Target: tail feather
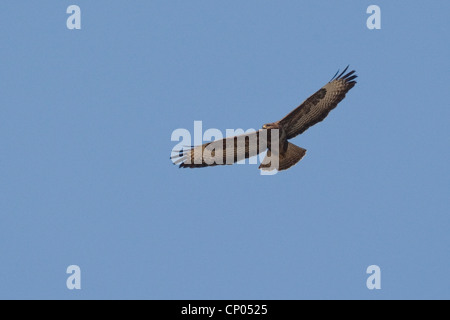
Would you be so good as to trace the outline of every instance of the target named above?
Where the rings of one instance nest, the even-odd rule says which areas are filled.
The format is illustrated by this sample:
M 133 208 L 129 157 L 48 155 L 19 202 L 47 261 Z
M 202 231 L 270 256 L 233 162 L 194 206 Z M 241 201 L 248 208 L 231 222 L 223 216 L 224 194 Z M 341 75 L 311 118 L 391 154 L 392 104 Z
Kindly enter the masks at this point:
M 288 147 L 285 153 L 280 155 L 279 158 L 278 169 L 272 164 L 270 159 L 271 157 L 271 152 L 269 149 L 266 156 L 260 166 L 259 169 L 266 171 L 271 171 L 275 169 L 279 171 L 285 170 L 291 167 L 300 161 L 306 154 L 306 150 L 291 143 L 288 143 Z

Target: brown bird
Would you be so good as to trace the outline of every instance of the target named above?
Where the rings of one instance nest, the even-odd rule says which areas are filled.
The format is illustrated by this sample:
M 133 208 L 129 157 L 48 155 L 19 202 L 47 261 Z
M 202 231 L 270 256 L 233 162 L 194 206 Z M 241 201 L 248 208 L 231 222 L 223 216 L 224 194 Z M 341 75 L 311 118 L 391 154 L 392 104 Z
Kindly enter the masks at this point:
M 356 83 L 357 76 L 354 70 L 345 74 L 349 66 L 338 76 L 339 70 L 327 84 L 311 96 L 299 106 L 282 119 L 276 122 L 263 125 L 262 129 L 255 132 L 213 141 L 185 150 L 177 151 L 171 158 L 173 162 L 183 168 L 195 168 L 219 165 L 232 164 L 238 161 L 255 156 L 268 149 L 266 156 L 258 169 L 269 171 L 276 169 L 279 171 L 287 169 L 299 162 L 306 155 L 306 150 L 287 141 L 308 130 L 308 128 L 325 119 L 331 110 L 335 108 L 340 101 L 344 99 L 346 94 Z

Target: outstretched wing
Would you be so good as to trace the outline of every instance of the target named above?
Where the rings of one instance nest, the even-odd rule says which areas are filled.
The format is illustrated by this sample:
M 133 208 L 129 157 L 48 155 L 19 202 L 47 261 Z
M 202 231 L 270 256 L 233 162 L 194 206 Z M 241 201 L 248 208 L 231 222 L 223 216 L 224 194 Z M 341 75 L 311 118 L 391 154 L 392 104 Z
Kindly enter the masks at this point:
M 185 150 L 173 151 L 171 158 L 174 164 L 179 164 L 179 168 L 195 168 L 211 166 L 232 164 L 241 160 L 255 156 L 266 150 L 267 142 L 267 134 L 266 130 L 260 130 L 258 131 L 244 134 L 237 136 L 214 141 Z
M 288 140 L 306 131 L 308 128 L 325 119 L 331 110 L 335 108 L 340 101 L 343 100 L 346 94 L 357 82 L 353 80 L 357 77 L 354 70 L 345 74 L 348 68 L 348 67 L 336 77 L 339 71 L 336 74 L 331 80 L 331 81 L 310 97 L 280 121 L 279 122 L 283 127 L 287 135 Z

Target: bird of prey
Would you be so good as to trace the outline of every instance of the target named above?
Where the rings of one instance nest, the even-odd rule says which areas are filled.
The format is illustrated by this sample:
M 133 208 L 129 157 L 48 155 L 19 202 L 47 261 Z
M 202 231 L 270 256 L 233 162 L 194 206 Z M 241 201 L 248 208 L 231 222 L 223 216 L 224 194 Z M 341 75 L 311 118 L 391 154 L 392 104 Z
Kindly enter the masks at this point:
M 348 65 L 341 73 L 337 72 L 329 82 L 282 119 L 276 122 L 265 124 L 258 131 L 214 141 L 197 146 L 175 152 L 171 157 L 174 164 L 178 164 L 182 168 L 198 168 L 219 165 L 232 164 L 236 162 L 256 155 L 267 150 L 266 156 L 258 169 L 270 171 L 275 169 L 279 171 L 286 170 L 300 161 L 306 155 L 306 150 L 287 141 L 308 130 L 308 128 L 325 119 L 329 112 L 335 108 L 340 101 L 344 99 L 345 95 L 356 83 L 357 76 L 354 70 L 347 73 Z M 277 138 L 278 143 L 273 144 L 273 137 Z

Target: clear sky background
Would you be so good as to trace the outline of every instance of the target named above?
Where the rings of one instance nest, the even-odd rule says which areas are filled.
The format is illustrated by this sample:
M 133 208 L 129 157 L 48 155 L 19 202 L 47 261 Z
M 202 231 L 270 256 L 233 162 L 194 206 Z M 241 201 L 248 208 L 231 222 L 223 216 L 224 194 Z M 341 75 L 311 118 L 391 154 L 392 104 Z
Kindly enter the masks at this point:
M 406 1 L 116 1 L 7 1 L 0 1 L 0 298 L 81 299 L 393 299 L 450 298 L 450 186 L 449 1 L 416 2 Z M 308 150 L 307 156 L 293 168 L 273 176 L 261 176 L 256 165 L 238 165 L 192 170 L 176 168 L 169 159 L 172 131 L 179 128 L 193 129 L 194 120 L 202 120 L 204 129 L 260 128 L 262 124 L 279 120 L 348 64 L 358 72 L 358 83 L 326 120 L 291 141 Z M 82 291 L 68 291 L 66 267 L 75 264 L 82 268 Z M 366 288 L 366 268 L 374 264 L 381 267 L 381 290 L 371 291 Z M 73 3 L 81 7 L 82 30 L 66 29 L 67 7 Z M 368 30 L 366 8 L 373 3 L 381 7 L 381 30 Z

